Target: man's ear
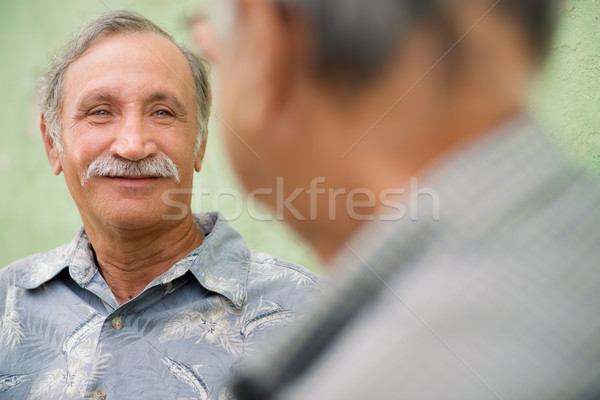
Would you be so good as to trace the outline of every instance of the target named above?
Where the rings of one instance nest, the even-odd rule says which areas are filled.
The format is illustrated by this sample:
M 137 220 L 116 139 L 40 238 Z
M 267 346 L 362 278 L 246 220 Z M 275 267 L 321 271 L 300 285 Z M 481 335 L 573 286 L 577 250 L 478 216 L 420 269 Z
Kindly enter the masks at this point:
M 205 139 L 202 143 L 200 148 L 197 153 L 196 158 L 194 165 L 195 169 L 196 172 L 200 172 L 202 164 L 203 159 L 205 152 L 207 140 Z
M 45 122 L 43 113 L 40 121 L 40 128 L 47 156 L 51 166 L 52 170 L 55 175 L 59 175 L 62 170 L 62 166 L 60 158 L 60 153 L 56 147 L 54 141 L 48 133 L 48 129 Z
M 246 49 L 247 53 L 245 68 L 255 69 L 249 72 L 257 78 L 254 94 L 255 115 L 268 124 L 270 119 L 278 115 L 281 107 L 286 103 L 289 90 L 295 77 L 297 55 L 294 43 L 294 32 L 288 18 L 285 17 L 277 2 L 270 0 L 239 0 L 239 21 L 243 28 L 244 34 L 249 35 L 243 40 L 249 45 Z

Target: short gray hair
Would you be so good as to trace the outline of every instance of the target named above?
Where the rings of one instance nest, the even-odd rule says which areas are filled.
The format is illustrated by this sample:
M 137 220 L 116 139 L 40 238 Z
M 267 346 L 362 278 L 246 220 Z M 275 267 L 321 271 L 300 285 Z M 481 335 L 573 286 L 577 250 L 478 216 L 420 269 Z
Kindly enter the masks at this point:
M 194 151 L 198 151 L 202 143 L 207 137 L 212 95 L 209 80 L 209 70 L 207 64 L 186 47 L 176 42 L 173 37 L 158 26 L 138 13 L 130 11 L 111 11 L 96 17 L 84 25 L 68 40 L 54 57 L 49 69 L 40 79 L 38 92 L 41 110 L 48 133 L 57 149 L 62 152 L 61 129 L 60 121 L 62 112 L 64 74 L 68 67 L 81 56 L 101 37 L 125 33 L 149 32 L 158 34 L 176 45 L 186 58 L 191 69 L 195 84 L 195 100 L 197 112 L 198 136 Z
M 430 13 L 440 1 L 436 0 L 369 0 L 277 0 L 284 11 L 297 11 L 303 15 L 313 30 L 315 46 L 312 62 L 316 73 L 327 80 L 337 76 L 355 83 L 372 78 L 378 74 L 392 57 L 398 46 L 406 37 L 406 32 L 425 19 L 431 17 Z
M 272 0 L 280 7 L 282 14 L 293 13 L 301 15 L 310 27 L 315 44 L 311 62 L 316 75 L 329 82 L 341 79 L 346 83 L 353 85 L 363 84 L 378 75 L 388 64 L 412 29 L 425 23 L 430 23 L 442 29 L 445 38 L 453 44 L 463 32 L 445 32 L 449 27 L 447 23 L 448 11 L 460 5 L 457 1 L 447 0 Z M 514 19 L 531 45 L 531 50 L 542 59 L 550 44 L 555 24 L 558 0 L 501 0 L 497 5 L 510 17 Z M 237 0 L 218 0 L 221 11 L 221 33 L 225 35 L 232 30 L 235 23 Z

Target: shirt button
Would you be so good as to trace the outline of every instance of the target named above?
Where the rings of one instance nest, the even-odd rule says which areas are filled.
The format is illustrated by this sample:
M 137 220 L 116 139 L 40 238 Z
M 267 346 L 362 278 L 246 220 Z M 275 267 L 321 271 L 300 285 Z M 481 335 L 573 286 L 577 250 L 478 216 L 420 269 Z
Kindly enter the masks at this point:
M 107 398 L 106 393 L 101 389 L 97 389 L 99 390 L 95 390 L 93 394 L 93 399 L 96 400 L 104 400 Z
M 122 318 L 120 317 L 116 317 L 111 320 L 111 326 L 116 330 L 121 330 L 124 326 L 124 322 Z

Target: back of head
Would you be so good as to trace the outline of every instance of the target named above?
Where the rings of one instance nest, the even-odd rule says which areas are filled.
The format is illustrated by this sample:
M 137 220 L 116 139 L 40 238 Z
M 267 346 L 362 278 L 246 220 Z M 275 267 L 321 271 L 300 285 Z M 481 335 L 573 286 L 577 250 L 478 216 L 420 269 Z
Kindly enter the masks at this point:
M 449 30 L 444 32 L 451 47 L 465 32 L 452 32 L 450 19 L 457 9 L 467 6 L 471 3 L 489 2 L 490 11 L 496 8 L 503 12 L 517 24 L 529 45 L 532 52 L 539 61 L 545 56 L 551 40 L 556 20 L 557 0 L 377 0 L 366 1 L 360 0 L 277 0 L 284 11 L 301 13 L 312 28 L 315 43 L 314 64 L 315 71 L 324 78 L 343 75 L 355 83 L 364 82 L 375 76 L 383 69 L 413 28 L 426 24 L 430 24 Z
M 506 120 L 524 112 L 524 90 L 535 68 L 547 53 L 555 23 L 557 0 L 220 0 L 224 49 L 221 62 L 222 115 L 236 135 L 228 140 L 229 150 L 242 181 L 250 190 L 273 185 L 279 175 L 286 176 L 286 187 L 305 187 L 316 177 L 325 176 L 330 189 L 342 187 L 350 192 L 366 188 L 379 195 L 389 188 L 402 185 L 430 168 L 443 155 L 488 132 Z M 327 258 L 334 252 L 364 220 L 348 214 L 331 219 L 304 220 L 291 213 L 283 216 Z M 302 215 L 309 215 L 316 203 L 317 215 L 324 215 L 331 209 L 325 196 L 315 203 L 307 196 L 297 198 L 295 205 Z M 276 196 L 264 197 L 264 202 L 279 208 Z M 378 204 L 375 200 L 372 207 L 363 207 L 363 214 L 373 213 Z M 345 207 L 342 196 L 331 201 Z

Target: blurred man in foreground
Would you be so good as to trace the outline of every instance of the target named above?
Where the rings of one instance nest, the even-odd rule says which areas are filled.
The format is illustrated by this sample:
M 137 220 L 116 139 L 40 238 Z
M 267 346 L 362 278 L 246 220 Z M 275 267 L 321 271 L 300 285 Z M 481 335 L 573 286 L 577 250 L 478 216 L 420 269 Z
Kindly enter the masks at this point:
M 204 63 L 155 24 L 137 13 L 118 11 L 105 14 L 84 25 L 67 43 L 51 65 L 41 87 L 42 116 L 41 131 L 54 174 L 64 173 L 66 183 L 82 217 L 83 227 L 70 244 L 17 261 L 0 272 L 0 398 L 15 399 L 188 399 L 229 398 L 227 385 L 231 367 L 262 342 L 268 344 L 280 327 L 298 319 L 301 304 L 320 292 L 319 278 L 300 267 L 248 249 L 242 237 L 216 213 L 194 215 L 189 213 L 194 171 L 200 171 L 205 146 L 211 99 L 208 74 Z
M 306 325 L 239 380 L 237 387 L 242 399 L 534 399 L 597 398 L 600 394 L 600 271 L 600 185 L 568 164 L 525 111 L 526 88 L 547 52 L 555 21 L 555 0 L 481 0 L 229 0 L 220 2 L 222 48 L 220 54 L 221 110 L 229 128 L 228 146 L 238 172 L 248 189 L 276 187 L 272 194 L 261 197 L 312 243 L 336 273 L 337 291 Z

